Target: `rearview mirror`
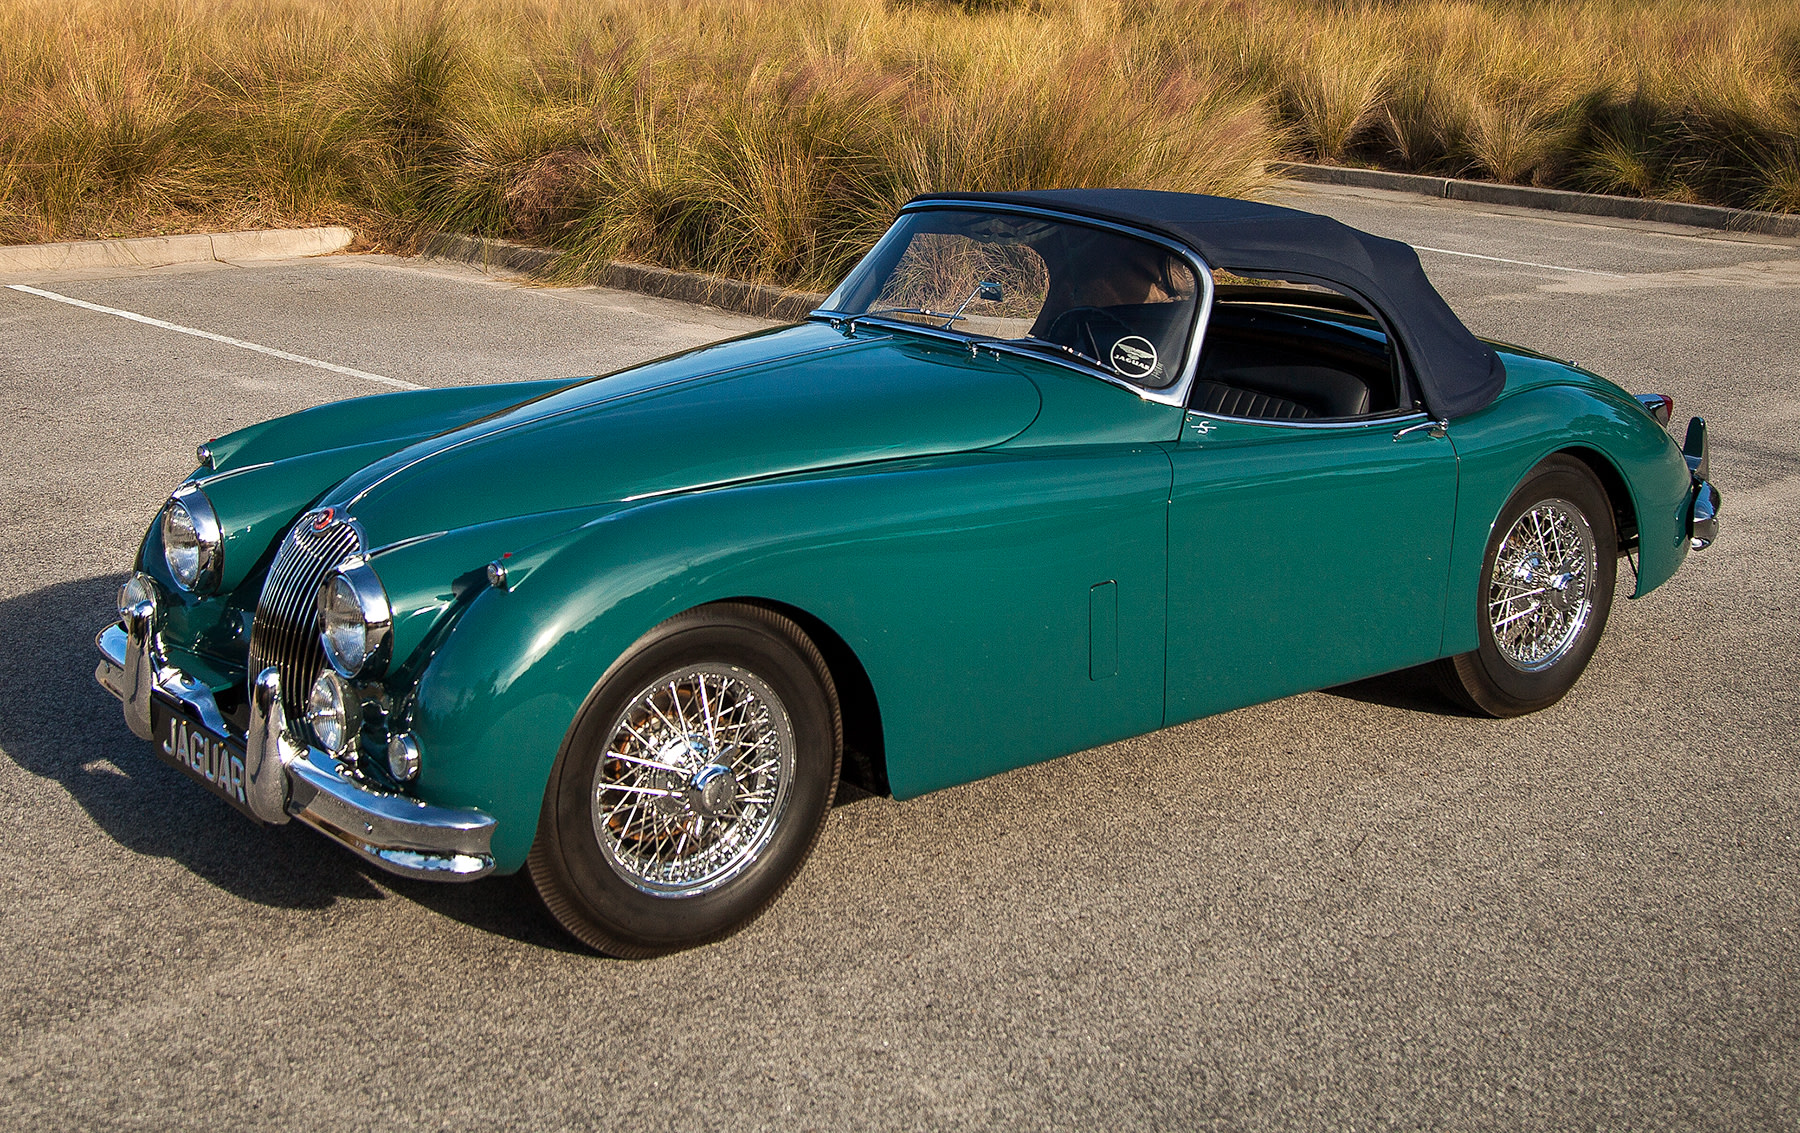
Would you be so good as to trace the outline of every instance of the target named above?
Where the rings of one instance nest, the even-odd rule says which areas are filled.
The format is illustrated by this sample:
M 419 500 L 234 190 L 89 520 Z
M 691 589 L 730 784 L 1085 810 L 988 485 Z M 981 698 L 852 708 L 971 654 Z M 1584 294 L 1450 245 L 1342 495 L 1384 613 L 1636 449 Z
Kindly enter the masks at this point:
M 1000 302 L 1003 298 L 1003 289 L 1001 283 L 994 281 L 981 281 L 978 286 L 978 297 L 984 302 Z

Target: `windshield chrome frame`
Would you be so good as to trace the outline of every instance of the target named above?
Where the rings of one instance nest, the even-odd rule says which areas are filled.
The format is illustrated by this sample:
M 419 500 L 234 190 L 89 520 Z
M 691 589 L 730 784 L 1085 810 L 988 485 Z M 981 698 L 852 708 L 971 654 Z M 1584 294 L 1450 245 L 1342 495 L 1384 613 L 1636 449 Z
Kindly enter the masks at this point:
M 1101 366 L 1070 355 L 1012 345 L 1015 340 L 982 336 L 878 316 L 857 315 L 821 306 L 807 316 L 827 320 L 835 326 L 868 323 L 914 331 L 963 344 L 973 351 L 986 350 L 1053 363 L 1130 391 L 1149 401 L 1185 409 L 1198 369 L 1200 356 L 1213 305 L 1215 286 L 1211 269 L 1193 249 L 1169 238 L 1128 225 L 1040 207 L 974 200 L 936 199 L 904 206 L 895 219 L 914 213 L 933 211 L 965 211 L 1005 213 L 1038 217 L 1116 232 L 1165 248 L 1182 258 L 1194 272 L 1202 293 L 1194 315 L 1187 348 L 1177 380 L 1162 388 L 1143 387 Z M 848 277 L 830 292 L 837 295 Z

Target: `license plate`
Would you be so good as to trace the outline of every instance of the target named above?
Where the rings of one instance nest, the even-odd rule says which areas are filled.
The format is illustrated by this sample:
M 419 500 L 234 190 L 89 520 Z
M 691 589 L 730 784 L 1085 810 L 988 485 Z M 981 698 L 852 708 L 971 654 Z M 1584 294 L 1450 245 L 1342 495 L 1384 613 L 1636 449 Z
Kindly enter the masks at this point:
M 255 817 L 247 802 L 244 751 L 236 742 L 218 735 L 194 720 L 157 700 L 152 701 L 153 746 L 162 759 L 193 777 L 246 814 Z

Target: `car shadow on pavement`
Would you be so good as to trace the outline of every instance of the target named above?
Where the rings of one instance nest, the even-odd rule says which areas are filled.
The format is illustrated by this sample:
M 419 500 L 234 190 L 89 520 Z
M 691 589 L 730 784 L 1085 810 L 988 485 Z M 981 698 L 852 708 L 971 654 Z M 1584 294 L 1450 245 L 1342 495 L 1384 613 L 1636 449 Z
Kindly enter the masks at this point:
M 1450 717 L 1469 718 L 1475 715 L 1451 701 L 1435 686 L 1430 676 L 1420 668 L 1411 668 L 1381 675 L 1321 690 L 1324 694 L 1369 704 Z
M 544 905 L 524 869 L 514 874 L 467 883 L 448 883 L 414 880 L 377 873 L 381 884 L 391 887 L 395 893 L 441 916 L 486 933 L 547 950 L 582 955 L 600 955 L 566 934 Z M 358 868 L 373 872 L 375 867 L 357 863 Z
M 319 908 L 341 899 L 378 899 L 383 896 L 342 852 L 295 826 L 259 827 L 155 757 L 150 746 L 126 728 L 118 701 L 94 682 L 96 632 L 113 618 L 119 575 L 63 582 L 0 602 L 0 686 L 8 689 L 8 703 L 0 718 L 0 749 L 28 774 L 59 783 L 97 826 L 120 845 L 137 854 L 173 860 L 221 888 L 252 902 L 280 908 Z
M 298 822 L 278 827 L 257 825 L 155 757 L 149 744 L 129 733 L 116 700 L 94 682 L 95 633 L 114 617 L 118 575 L 59 583 L 0 602 L 0 687 L 7 689 L 7 702 L 0 714 L 0 750 L 29 775 L 58 783 L 104 833 L 132 853 L 169 859 L 237 897 L 260 905 L 289 909 L 325 908 L 339 900 L 381 900 L 389 889 L 461 923 L 532 944 L 571 948 L 524 880 L 505 878 L 452 886 L 389 878 Z M 68 836 L 41 829 L 27 840 L 54 843 Z M 26 813 L 14 819 L 21 824 L 55 821 Z

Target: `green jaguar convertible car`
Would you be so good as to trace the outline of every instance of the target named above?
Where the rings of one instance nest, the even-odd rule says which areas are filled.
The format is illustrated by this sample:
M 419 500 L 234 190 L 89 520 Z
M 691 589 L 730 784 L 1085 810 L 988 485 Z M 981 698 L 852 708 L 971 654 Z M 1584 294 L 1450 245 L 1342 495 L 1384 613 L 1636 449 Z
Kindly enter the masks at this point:
M 1412 249 L 1307 213 L 1240 201 L 1138 190 L 921 196 L 807 320 L 597 377 L 404 392 L 329 404 L 218 437 L 152 523 L 99 644 L 98 679 L 162 758 L 261 823 L 305 822 L 386 871 L 456 881 L 523 869 L 572 935 L 607 954 L 641 957 L 710 941 L 745 924 L 780 893 L 809 853 L 843 776 L 901 799 L 1241 706 L 1419 665 L 1470 710 L 1502 717 L 1545 708 L 1569 690 L 1595 651 L 1625 558 L 1640 597 L 1715 538 L 1720 495 L 1708 481 L 1706 424 L 1694 418 L 1681 447 L 1669 436 L 1670 398 L 1632 394 L 1572 364 L 1474 338 L 1428 282 Z

